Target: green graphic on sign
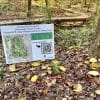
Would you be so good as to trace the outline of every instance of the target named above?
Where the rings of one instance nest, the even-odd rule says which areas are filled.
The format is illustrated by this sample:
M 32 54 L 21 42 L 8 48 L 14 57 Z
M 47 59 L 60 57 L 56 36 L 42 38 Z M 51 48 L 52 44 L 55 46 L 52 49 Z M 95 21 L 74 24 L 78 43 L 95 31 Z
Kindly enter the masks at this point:
M 53 37 L 51 32 L 49 33 L 41 33 L 31 34 L 31 39 L 34 40 L 39 40 L 48 39 L 52 39 Z

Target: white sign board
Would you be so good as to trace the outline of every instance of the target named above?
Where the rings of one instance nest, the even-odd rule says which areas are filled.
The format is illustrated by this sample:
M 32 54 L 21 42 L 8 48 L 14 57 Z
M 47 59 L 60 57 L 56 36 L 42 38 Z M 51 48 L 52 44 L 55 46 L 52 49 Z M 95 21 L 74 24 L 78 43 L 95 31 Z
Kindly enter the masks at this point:
M 47 59 L 53 59 L 55 58 L 54 47 L 54 25 L 52 24 L 37 24 L 33 25 L 13 25 L 5 26 L 1 26 L 1 32 L 3 43 L 6 60 L 6 63 L 9 64 L 22 62 L 33 61 Z

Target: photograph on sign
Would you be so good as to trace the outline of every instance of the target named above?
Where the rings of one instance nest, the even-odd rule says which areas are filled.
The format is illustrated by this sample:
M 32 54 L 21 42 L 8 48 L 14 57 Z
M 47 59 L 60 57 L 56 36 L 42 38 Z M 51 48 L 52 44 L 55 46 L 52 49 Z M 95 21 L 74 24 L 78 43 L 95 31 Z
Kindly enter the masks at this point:
M 1 26 L 1 31 L 3 43 L 4 51 L 5 53 L 6 63 L 9 64 L 22 62 L 33 61 L 45 59 L 53 59 L 55 58 L 54 47 L 54 25 L 52 24 L 38 24 L 34 25 L 15 25 L 5 26 Z

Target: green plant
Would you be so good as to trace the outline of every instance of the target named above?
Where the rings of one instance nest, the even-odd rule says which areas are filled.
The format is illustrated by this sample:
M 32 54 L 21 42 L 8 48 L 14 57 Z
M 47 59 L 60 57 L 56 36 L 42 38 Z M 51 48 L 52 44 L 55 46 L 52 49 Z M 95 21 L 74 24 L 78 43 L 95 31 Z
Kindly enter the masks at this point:
M 0 64 L 0 79 L 4 78 L 3 77 L 4 72 L 3 74 L 3 68 Z
M 60 73 L 60 71 L 58 67 L 59 66 L 53 63 L 51 63 L 50 65 L 51 69 L 52 67 L 53 75 L 56 75 Z
M 90 44 L 92 44 L 93 29 L 87 28 L 89 27 L 86 27 L 78 29 L 67 30 L 69 29 L 62 30 L 64 29 L 60 29 L 58 34 L 60 34 L 55 37 L 60 39 L 58 40 L 60 41 L 55 41 L 58 42 L 58 44 L 66 46 L 64 47 L 68 46 L 66 47 L 75 46 L 84 46 L 85 45 L 90 46 Z

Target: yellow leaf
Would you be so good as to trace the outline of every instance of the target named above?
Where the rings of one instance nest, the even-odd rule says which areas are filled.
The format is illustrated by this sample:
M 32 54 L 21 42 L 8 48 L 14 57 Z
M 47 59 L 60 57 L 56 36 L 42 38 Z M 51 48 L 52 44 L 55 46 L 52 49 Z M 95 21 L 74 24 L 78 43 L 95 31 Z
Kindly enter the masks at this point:
M 61 99 L 63 100 L 67 100 L 67 98 L 65 97 L 63 98 Z
M 29 74 L 27 74 L 26 77 L 27 80 L 30 80 L 31 75 Z
M 79 84 L 75 84 L 74 86 L 74 90 L 72 91 L 78 92 L 82 92 L 82 85 L 78 83 Z
M 97 62 L 97 59 L 96 58 L 92 58 L 88 61 L 93 63 Z
M 46 76 L 48 74 L 44 72 L 44 73 L 39 74 L 42 76 Z
M 95 63 L 91 63 L 90 66 L 91 69 L 96 69 L 96 64 Z
M 16 70 L 15 64 L 9 66 L 9 71 L 13 72 L 17 71 Z
M 55 60 L 53 60 L 52 63 L 56 65 L 60 64 L 59 63 L 59 61 Z
M 64 66 L 58 66 L 58 67 L 61 71 L 65 72 L 66 70 Z
M 31 80 L 33 83 L 37 81 L 38 77 L 39 76 L 35 75 L 33 76 L 32 76 Z
M 48 66 L 46 65 L 44 65 L 40 67 L 43 69 L 43 70 L 48 68 Z
M 96 89 L 98 90 L 95 90 L 95 93 L 98 95 L 100 95 L 100 89 Z
M 89 63 L 89 61 L 87 60 L 83 62 L 88 65 Z
M 100 63 L 97 63 L 96 66 L 98 68 L 100 68 Z
M 26 98 L 24 97 L 20 97 L 19 100 L 26 100 Z
M 50 68 L 49 70 L 48 68 L 47 73 L 51 75 L 52 74 L 52 70 Z
M 91 63 L 90 66 L 91 70 L 92 69 L 100 68 L 100 63 Z
M 90 71 L 86 74 L 94 76 L 99 76 L 99 72 L 97 71 Z
M 34 67 L 36 67 L 40 66 L 40 63 L 39 62 L 33 62 L 30 64 Z

